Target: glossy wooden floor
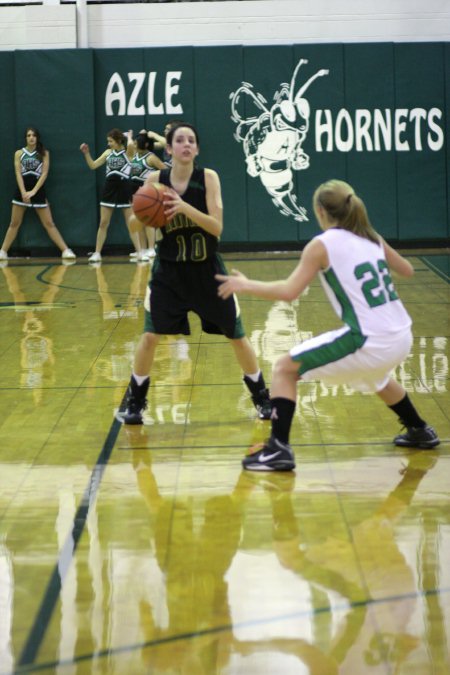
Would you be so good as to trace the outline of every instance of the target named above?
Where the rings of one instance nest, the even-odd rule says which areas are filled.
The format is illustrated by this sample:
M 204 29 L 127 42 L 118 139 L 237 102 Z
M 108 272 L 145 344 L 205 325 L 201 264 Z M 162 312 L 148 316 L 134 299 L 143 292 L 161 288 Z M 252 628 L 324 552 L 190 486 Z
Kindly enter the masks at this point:
M 292 439 L 297 461 L 296 473 L 256 475 L 242 472 L 240 462 L 248 447 L 268 436 L 269 424 L 257 421 L 226 340 L 201 334 L 197 318 L 192 318 L 192 337 L 164 340 L 157 355 L 145 427 L 124 428 L 113 418 L 123 399 L 143 318 L 142 299 L 150 268 L 111 258 L 96 268 L 81 260 L 69 267 L 54 260 L 11 261 L 0 269 L 0 673 L 203 675 L 389 675 L 442 675 L 450 673 L 450 386 L 449 373 L 450 313 L 449 255 L 412 255 L 417 274 L 396 284 L 414 322 L 414 351 L 397 373 L 424 417 L 437 429 L 443 442 L 435 452 L 396 450 L 390 440 L 400 430 L 396 418 L 376 397 L 359 395 L 346 388 L 300 383 Z M 299 340 L 338 324 L 318 284 L 314 284 L 299 302 L 290 304 L 240 299 L 245 325 L 269 381 L 272 362 Z M 295 264 L 294 254 L 226 255 L 228 265 L 267 280 L 287 274 Z

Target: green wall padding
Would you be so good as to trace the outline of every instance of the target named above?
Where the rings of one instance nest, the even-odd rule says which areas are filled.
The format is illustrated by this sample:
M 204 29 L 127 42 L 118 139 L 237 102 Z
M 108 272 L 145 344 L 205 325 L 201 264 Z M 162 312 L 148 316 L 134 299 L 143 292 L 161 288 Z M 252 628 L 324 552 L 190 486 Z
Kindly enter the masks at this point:
M 104 179 L 104 167 L 90 172 L 78 147 L 88 141 L 94 159 L 107 148 L 106 137 L 109 129 L 152 129 L 162 134 L 165 123 L 174 117 L 196 124 L 201 140 L 199 164 L 215 169 L 221 177 L 224 203 L 224 243 L 239 245 L 280 246 L 309 240 L 318 231 L 311 205 L 314 188 L 333 176 L 349 181 L 366 202 L 373 224 L 386 238 L 404 245 L 412 241 L 441 242 L 450 236 L 450 209 L 448 188 L 450 83 L 450 45 L 445 43 L 383 44 L 324 44 L 308 45 L 58 50 L 0 52 L 3 85 L 0 95 L 0 121 L 3 129 L 0 210 L 3 236 L 9 222 L 14 187 L 13 154 L 23 144 L 26 125 L 37 125 L 52 156 L 47 192 L 55 221 L 71 248 L 93 250 L 98 225 L 100 192 Z M 28 212 L 14 247 L 17 251 L 48 249 L 51 245 L 35 214 Z M 105 246 L 132 247 L 120 212 L 114 216 Z M 105 93 L 115 73 L 114 96 L 120 89 L 124 95 L 107 106 Z

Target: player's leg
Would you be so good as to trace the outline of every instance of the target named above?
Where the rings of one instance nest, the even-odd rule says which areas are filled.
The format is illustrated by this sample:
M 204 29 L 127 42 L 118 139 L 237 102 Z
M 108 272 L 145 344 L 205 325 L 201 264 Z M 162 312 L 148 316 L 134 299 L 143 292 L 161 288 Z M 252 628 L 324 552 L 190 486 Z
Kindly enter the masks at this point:
M 390 378 L 386 386 L 381 390 L 376 393 L 396 415 L 397 414 L 401 422 L 406 428 L 406 432 L 398 435 L 394 438 L 394 444 L 403 447 L 412 447 L 424 449 L 430 449 L 439 445 L 440 441 L 435 430 L 424 421 L 419 415 L 403 386 L 395 380 Z
M 118 414 L 118 419 L 125 424 L 143 424 L 142 414 L 147 405 L 147 395 L 150 383 L 150 374 L 156 349 L 162 335 L 169 334 L 188 333 L 188 325 L 183 325 L 183 320 L 187 322 L 187 315 L 182 313 L 182 323 L 171 324 L 172 316 L 168 315 L 167 307 L 176 308 L 176 295 L 175 291 L 176 281 L 172 280 L 173 284 L 158 283 L 160 275 L 165 280 L 163 265 L 159 269 L 153 270 L 151 279 L 144 302 L 145 313 L 144 330 L 140 338 L 135 354 L 133 369 L 128 389 L 127 407 L 125 413 Z
M 16 238 L 24 217 L 26 207 L 13 204 L 10 223 L 8 228 L 0 251 L 0 259 L 7 259 L 8 255 L 7 254 L 11 246 Z
M 238 362 L 243 372 L 243 380 L 248 389 L 260 419 L 269 420 L 271 411 L 270 396 L 254 350 L 252 344 L 245 335 L 245 331 L 241 319 L 239 307 L 235 296 L 231 296 L 225 300 L 220 299 L 217 292 L 218 283 L 214 276 L 218 273 L 226 273 L 226 268 L 220 256 L 217 254 L 203 265 L 196 281 L 197 286 L 193 293 L 196 300 L 193 310 L 200 316 L 203 330 L 208 333 L 225 335 L 229 339 Z
M 61 252 L 63 257 L 69 259 L 74 259 L 76 256 L 67 245 L 55 224 L 52 217 L 50 206 L 48 206 L 41 208 L 34 208 L 39 218 L 49 237 Z
M 295 466 L 294 456 L 289 443 L 289 436 L 296 405 L 297 382 L 302 372 L 314 371 L 314 378 L 320 380 L 327 371 L 339 368 L 339 364 L 347 357 L 351 356 L 351 351 L 347 346 L 348 329 L 345 328 L 329 332 L 303 342 L 291 349 L 289 353 L 278 359 L 273 369 L 271 387 L 271 410 L 272 432 L 269 441 L 259 450 L 244 458 L 243 465 L 245 469 L 257 471 L 283 471 L 292 470 Z M 337 352 L 342 358 L 336 359 Z
M 233 349 L 237 360 L 244 374 L 243 379 L 251 395 L 253 403 L 258 413 L 259 419 L 270 419 L 271 410 L 270 397 L 269 392 L 266 386 L 263 375 L 259 367 L 255 352 L 248 338 L 245 336 L 240 338 L 230 340 Z
M 146 251 L 148 257 L 152 258 L 156 255 L 155 248 L 156 232 L 155 228 L 151 227 L 147 227 L 140 233 L 141 239 L 141 243 L 142 249 Z
M 131 240 L 135 249 L 136 253 L 136 261 L 148 260 L 148 256 L 144 255 L 143 250 L 141 243 L 141 234 L 131 229 L 130 226 L 131 217 L 134 215 L 131 207 L 122 209 L 124 218 L 129 234 Z
M 99 227 L 97 232 L 95 252 L 89 257 L 89 262 L 101 262 L 101 252 L 107 236 L 107 232 L 109 227 L 114 208 L 102 205 L 100 207 L 100 220 Z
M 139 341 L 135 353 L 133 371 L 128 388 L 127 397 L 127 407 L 125 412 L 120 414 L 120 421 L 126 424 L 137 425 L 143 424 L 143 419 L 142 415 L 147 406 L 147 395 L 150 383 L 150 373 L 153 363 L 155 352 L 158 344 L 160 340 L 160 336 L 149 332 L 144 332 Z
M 297 385 L 298 378 L 299 362 L 293 360 L 289 353 L 277 360 L 272 373 L 271 392 L 270 402 L 271 406 L 271 436 L 264 446 L 244 458 L 242 464 L 245 469 L 253 471 L 289 471 L 295 468 L 295 461 L 292 449 L 289 444 L 289 436 L 296 405 Z

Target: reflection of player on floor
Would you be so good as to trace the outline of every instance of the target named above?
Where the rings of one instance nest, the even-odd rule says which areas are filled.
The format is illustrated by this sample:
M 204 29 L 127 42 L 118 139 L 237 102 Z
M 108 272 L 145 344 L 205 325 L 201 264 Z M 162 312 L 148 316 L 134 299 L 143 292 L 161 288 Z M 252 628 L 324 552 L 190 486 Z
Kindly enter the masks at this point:
M 214 652 L 219 652 L 223 667 L 229 661 L 232 643 L 232 631 L 208 631 L 211 626 L 230 626 L 230 612 L 226 575 L 240 542 L 244 505 L 254 487 L 248 482 L 248 474 L 241 473 L 229 494 L 220 494 L 183 497 L 168 495 L 158 484 L 152 464 L 152 453 L 134 449 L 132 457 L 138 487 L 148 511 L 152 553 L 148 553 L 146 558 L 157 563 L 159 574 L 140 578 L 138 586 L 129 581 L 131 591 L 139 595 L 140 627 L 146 641 L 161 642 L 161 649 L 156 645 L 142 651 L 142 657 L 150 672 L 171 672 L 208 675 L 216 671 L 217 657 Z M 149 441 L 144 430 L 128 427 L 126 436 L 131 448 L 145 446 Z M 167 650 L 166 639 L 184 635 L 199 630 L 197 639 L 175 639 Z M 200 526 L 198 520 L 200 512 L 202 516 Z
M 32 391 L 34 401 L 36 405 L 41 405 L 43 394 L 46 390 L 50 392 L 49 385 L 55 382 L 55 359 L 53 343 L 53 339 L 47 334 L 51 332 L 46 324 L 50 321 L 49 317 L 53 311 L 52 307 L 69 266 L 58 265 L 51 269 L 48 279 L 48 285 L 39 302 L 34 305 L 28 305 L 27 299 L 20 284 L 18 276 L 13 268 L 9 267 L 2 269 L 8 289 L 14 299 L 16 315 L 23 317 L 22 334 L 20 341 L 20 382 L 21 386 Z
M 301 343 L 277 361 L 274 369 L 271 389 L 272 399 L 272 436 L 266 445 L 243 460 L 244 469 L 291 471 L 295 466 L 294 456 L 288 442 L 296 401 L 297 379 L 323 381 L 330 384 L 346 383 L 359 391 L 376 393 L 399 417 L 407 431 L 394 439 L 395 445 L 428 449 L 440 444 L 436 433 L 418 414 L 403 387 L 389 375 L 407 356 L 412 344 L 411 321 L 396 292 L 390 276 L 390 269 L 405 277 L 413 276 L 412 265 L 388 245 L 372 228 L 363 202 L 346 182 L 333 180 L 319 186 L 315 192 L 313 202 L 315 213 L 323 233 L 315 237 L 305 248 L 297 267 L 287 279 L 273 282 L 253 281 L 234 270 L 234 276 L 217 275 L 217 279 L 222 282 L 218 294 L 227 300 L 235 293 L 247 293 L 272 300 L 291 300 L 299 296 L 316 275 L 320 277 L 330 302 L 345 326 Z
M 236 672 L 258 672 L 257 665 L 262 654 L 272 652 L 280 665 L 276 672 L 289 672 L 293 656 L 306 665 L 306 670 L 296 668 L 291 671 L 329 675 L 365 673 L 411 673 L 418 658 L 416 648 L 433 646 L 424 642 L 420 613 L 427 614 L 421 593 L 435 590 L 427 584 L 439 566 L 435 553 L 429 569 L 420 569 L 420 552 L 425 545 L 433 551 L 425 518 L 415 552 L 408 524 L 417 522 L 410 509 L 423 480 L 438 460 L 436 453 L 415 453 L 410 455 L 399 480 L 389 471 L 383 473 L 388 485 L 395 483 L 373 510 L 367 502 L 361 511 L 361 494 L 345 494 L 346 511 L 353 514 L 347 529 L 342 530 L 342 514 L 334 506 L 336 497 L 322 488 L 307 495 L 294 492 L 295 474 L 244 473 L 269 496 L 273 522 L 272 538 L 268 532 L 264 541 L 264 524 L 269 521 L 266 505 L 260 501 L 256 509 L 246 508 L 250 516 L 244 524 L 241 540 L 245 542 L 258 526 L 258 555 L 251 560 L 242 544 L 227 574 L 231 592 L 232 624 L 235 628 L 234 654 L 241 654 L 236 664 Z M 277 603 L 278 615 L 292 618 L 280 627 L 274 623 L 268 628 L 265 637 L 258 637 L 259 625 L 255 625 L 255 606 L 271 607 L 280 600 L 277 589 L 287 586 L 283 609 Z M 281 568 L 266 581 L 264 557 L 272 570 L 270 559 L 272 546 Z M 289 602 L 301 607 L 306 599 L 309 614 L 305 618 L 301 609 L 291 614 Z M 312 525 L 310 499 L 319 506 Z M 251 579 L 251 583 L 242 585 L 242 578 Z M 378 489 L 381 481 L 379 476 L 375 481 Z
M 26 127 L 26 146 L 16 151 L 14 157 L 14 163 L 17 186 L 16 193 L 13 199 L 11 221 L 5 236 L 0 252 L 0 260 L 7 260 L 9 250 L 17 235 L 27 209 L 34 209 L 50 238 L 61 251 L 63 259 L 74 260 L 76 257 L 72 250 L 68 247 L 54 223 L 47 198 L 44 185 L 48 175 L 50 163 L 49 151 L 43 146 L 38 129 L 32 127 Z
M 110 290 L 110 286 L 116 288 L 117 279 L 115 266 L 103 266 L 98 263 L 93 265 L 95 272 L 103 322 L 134 321 L 139 318 L 139 309 L 142 305 L 148 280 L 148 274 L 149 268 L 147 264 L 139 263 L 128 270 L 129 280 L 129 287 L 122 282 L 120 292 Z M 130 339 L 125 342 L 112 336 L 108 350 L 99 355 L 90 371 L 89 392 L 94 395 L 97 386 L 103 386 L 103 382 L 113 383 L 114 387 L 113 400 L 118 409 L 123 398 L 123 384 L 129 376 L 129 368 L 136 346 L 136 339 Z
M 145 304 L 146 312 L 145 327 L 135 354 L 134 370 L 129 387 L 128 407 L 121 419 L 128 424 L 143 424 L 142 413 L 146 406 L 146 399 L 155 351 L 162 335 L 190 334 L 188 312 L 193 311 L 200 317 L 203 331 L 211 334 L 224 335 L 228 338 L 244 374 L 244 379 L 260 417 L 266 420 L 270 415 L 268 392 L 252 346 L 244 332 L 237 303 L 233 297 L 221 305 L 217 292 L 216 273 L 225 271 L 223 262 L 217 251 L 223 227 L 221 188 L 218 174 L 210 169 L 194 168 L 194 162 L 199 152 L 197 131 L 188 124 L 171 128 L 167 137 L 167 148 L 173 159 L 172 168 L 152 173 L 148 182 L 160 182 L 168 187 L 166 214 L 170 222 L 160 230 L 162 235 L 153 267 L 151 280 Z

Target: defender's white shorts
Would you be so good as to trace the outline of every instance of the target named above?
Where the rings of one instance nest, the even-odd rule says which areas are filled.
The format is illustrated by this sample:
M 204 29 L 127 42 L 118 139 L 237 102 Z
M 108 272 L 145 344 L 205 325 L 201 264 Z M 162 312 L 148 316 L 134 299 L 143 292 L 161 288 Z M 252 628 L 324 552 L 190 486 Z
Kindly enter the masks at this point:
M 347 326 L 339 329 L 325 333 L 301 343 L 289 351 L 293 360 L 299 363 L 299 378 L 305 381 L 320 380 L 327 384 L 345 384 L 360 392 L 377 392 L 383 389 L 388 383 L 392 370 L 400 364 L 409 354 L 413 340 L 410 326 L 398 332 L 368 337 L 353 335 Z

